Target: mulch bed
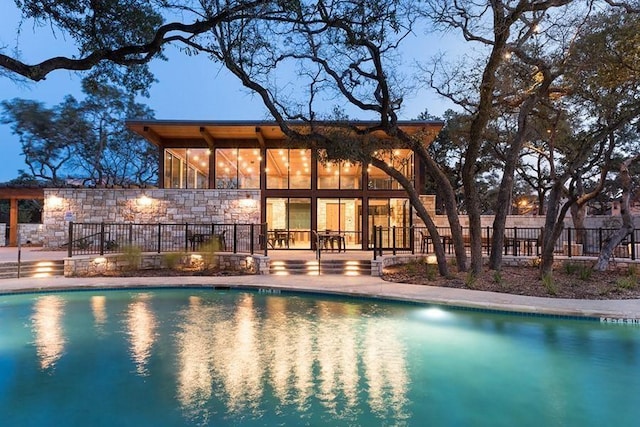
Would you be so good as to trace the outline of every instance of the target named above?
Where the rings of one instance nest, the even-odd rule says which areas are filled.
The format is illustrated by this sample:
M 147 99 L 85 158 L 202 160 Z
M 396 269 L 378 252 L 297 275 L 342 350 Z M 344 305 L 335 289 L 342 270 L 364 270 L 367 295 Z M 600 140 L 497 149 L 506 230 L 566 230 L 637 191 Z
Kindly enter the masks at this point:
M 554 270 L 552 281 L 542 281 L 537 267 L 504 267 L 500 272 L 486 271 L 479 277 L 474 278 L 468 273 L 461 273 L 453 271 L 448 278 L 439 276 L 432 265 L 430 272 L 424 263 L 411 263 L 409 264 L 390 267 L 383 272 L 383 279 L 392 282 L 445 287 L 470 289 L 532 296 L 577 299 L 635 299 L 640 298 L 640 271 L 624 269 L 604 272 L 586 271 L 589 267 L 565 267 Z

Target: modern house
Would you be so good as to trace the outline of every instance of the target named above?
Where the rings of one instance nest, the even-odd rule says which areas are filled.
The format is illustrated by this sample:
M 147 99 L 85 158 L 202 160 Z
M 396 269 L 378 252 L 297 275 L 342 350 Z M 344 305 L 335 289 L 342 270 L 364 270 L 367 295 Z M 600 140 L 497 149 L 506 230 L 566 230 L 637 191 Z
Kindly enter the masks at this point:
M 252 214 L 245 215 L 243 219 L 267 223 L 272 233 L 269 244 L 275 248 L 311 249 L 313 230 L 337 232 L 344 236 L 344 244 L 351 249 L 368 249 L 372 226 L 405 227 L 412 225 L 412 211 L 405 192 L 397 182 L 381 170 L 372 166 L 349 162 L 333 163 L 319 161 L 319 150 L 302 143 L 287 139 L 277 123 L 256 121 L 189 121 L 134 120 L 126 122 L 129 128 L 161 148 L 159 187 L 167 192 L 181 194 L 200 193 L 207 201 L 200 206 L 202 215 L 198 218 L 181 217 L 180 220 L 209 222 L 219 220 L 230 222 L 234 220 L 233 212 L 212 212 L 211 207 L 224 205 L 233 210 L 237 205 L 227 202 L 235 200 L 244 211 L 255 209 Z M 421 165 L 410 149 L 390 146 L 381 152 L 379 157 L 416 182 L 417 188 L 421 188 Z M 431 144 L 444 123 L 435 121 L 408 121 L 399 124 L 405 132 L 421 138 L 425 144 Z M 355 126 L 370 126 L 374 123 L 354 122 Z M 300 132 L 304 133 L 304 124 L 294 124 Z

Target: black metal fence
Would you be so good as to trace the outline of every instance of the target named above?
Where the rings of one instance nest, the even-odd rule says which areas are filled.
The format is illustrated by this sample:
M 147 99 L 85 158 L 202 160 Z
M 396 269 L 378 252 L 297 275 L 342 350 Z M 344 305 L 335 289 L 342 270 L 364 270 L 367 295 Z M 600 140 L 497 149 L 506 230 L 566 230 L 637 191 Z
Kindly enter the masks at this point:
M 207 247 L 220 252 L 246 253 L 251 254 L 262 252 L 267 255 L 267 246 L 266 242 L 267 228 L 266 224 L 217 224 L 209 223 L 187 224 L 169 224 L 159 223 L 155 224 L 117 223 L 78 223 L 70 222 L 68 230 L 68 256 L 92 254 L 101 255 L 122 252 L 125 247 L 135 247 L 144 252 L 164 252 L 197 251 Z
M 374 252 L 374 258 L 383 254 L 412 253 L 432 253 L 434 249 L 432 238 L 425 227 L 373 227 L 371 240 L 369 246 Z M 565 228 L 554 244 L 554 254 L 571 257 L 580 256 L 597 257 L 604 245 L 618 229 L 611 228 Z M 529 228 L 511 227 L 505 229 L 505 235 L 503 247 L 504 254 L 514 256 L 539 256 L 542 251 L 544 228 Z M 613 257 L 635 260 L 640 258 L 640 229 L 636 229 L 614 248 Z M 454 250 L 450 227 L 438 227 L 438 231 L 446 253 L 452 254 Z M 482 245 L 485 253 L 489 254 L 491 250 L 491 243 L 493 239 L 493 230 L 490 226 L 482 229 Z M 465 247 L 470 248 L 470 237 L 469 228 L 463 227 L 462 234 Z

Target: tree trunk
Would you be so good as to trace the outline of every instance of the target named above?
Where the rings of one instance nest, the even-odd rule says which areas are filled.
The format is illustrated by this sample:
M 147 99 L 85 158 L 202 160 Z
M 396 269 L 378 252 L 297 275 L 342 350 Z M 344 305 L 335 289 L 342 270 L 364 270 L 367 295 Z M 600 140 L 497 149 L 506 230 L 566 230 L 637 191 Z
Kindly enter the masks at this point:
M 550 191 L 544 229 L 542 237 L 542 248 L 540 268 L 540 276 L 544 277 L 552 274 L 554 258 L 553 258 L 555 243 L 561 234 L 563 227 L 563 222 L 557 220 L 562 186 L 561 182 L 556 182 Z
M 597 262 L 593 269 L 599 271 L 606 271 L 614 249 L 625 237 L 634 231 L 633 219 L 630 213 L 631 183 L 631 177 L 628 169 L 630 164 L 640 159 L 640 155 L 623 162 L 620 167 L 620 175 L 622 190 L 621 214 L 623 223 L 621 227 L 607 240 L 601 249 Z
M 495 270 L 499 270 L 502 264 L 502 260 L 506 220 L 512 204 L 511 197 L 513 189 L 514 177 L 519 155 L 528 131 L 528 117 L 531 111 L 538 101 L 539 97 L 536 95 L 531 95 L 523 102 L 518 115 L 518 131 L 515 137 L 507 151 L 502 179 L 500 184 L 493 225 L 493 238 L 491 244 L 491 249 L 489 259 L 489 269 Z M 550 82 L 548 81 L 542 87 L 541 91 L 546 91 Z
M 458 271 L 466 271 L 467 258 L 462 229 L 460 222 L 455 195 L 452 185 L 447 177 L 429 154 L 423 144 L 413 144 L 414 151 L 425 163 L 426 171 L 438 186 L 441 191 L 450 228 L 454 249 Z
M 425 224 L 434 244 L 434 250 L 438 265 L 439 274 L 445 277 L 449 275 L 446 256 L 443 245 L 436 226 L 420 199 L 418 191 L 414 187 L 412 182 L 408 179 L 396 169 L 388 166 L 386 162 L 375 158 L 371 158 L 371 164 L 380 169 L 398 181 L 406 191 L 410 201 L 418 216 Z

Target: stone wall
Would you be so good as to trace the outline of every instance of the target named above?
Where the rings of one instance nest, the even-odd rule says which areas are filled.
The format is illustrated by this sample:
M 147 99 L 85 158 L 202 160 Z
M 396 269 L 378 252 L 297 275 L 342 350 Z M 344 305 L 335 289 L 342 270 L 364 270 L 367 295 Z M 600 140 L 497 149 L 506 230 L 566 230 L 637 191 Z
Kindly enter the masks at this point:
M 69 220 L 78 223 L 163 223 L 167 224 L 190 223 L 213 223 L 220 224 L 249 223 L 258 224 L 260 220 L 260 190 L 254 190 L 149 189 L 45 189 L 45 201 L 43 213 L 43 245 L 47 248 L 56 248 L 66 244 Z
M 88 256 L 65 258 L 64 263 L 64 277 L 83 276 L 93 276 L 109 272 L 122 271 L 129 268 L 132 258 L 125 255 L 112 254 L 103 256 Z M 253 255 L 224 253 L 214 255 L 215 261 L 221 270 L 262 275 L 269 274 L 269 258 L 262 255 Z M 182 255 L 176 264 L 170 260 L 170 254 L 142 253 L 137 261 L 141 269 L 151 269 L 185 267 L 194 267 L 200 260 L 196 254 Z
M 545 216 L 529 215 L 508 215 L 506 221 L 506 228 L 516 227 L 521 228 L 544 228 Z M 585 228 L 618 228 L 622 221 L 620 216 L 588 216 L 585 220 Z M 422 195 L 420 198 L 427 211 L 431 216 L 434 222 L 437 227 L 449 227 L 448 219 L 446 215 L 435 215 L 435 209 L 436 195 Z M 481 219 L 482 228 L 493 227 L 494 215 L 483 215 Z M 414 213 L 413 223 L 418 227 L 423 227 L 425 223 Z M 570 227 L 575 228 L 570 215 L 567 215 L 564 222 L 566 227 Z M 468 227 L 468 217 L 465 215 L 460 215 L 460 222 L 463 227 Z M 636 227 L 640 227 L 640 216 L 635 216 L 634 220 Z
M 43 232 L 44 226 L 41 224 L 22 223 L 18 225 L 19 233 L 19 240 L 21 245 L 36 246 L 40 246 L 43 244 L 44 234 Z M 9 242 L 6 235 L 8 226 L 6 223 L 0 223 L 0 247 L 7 246 Z

